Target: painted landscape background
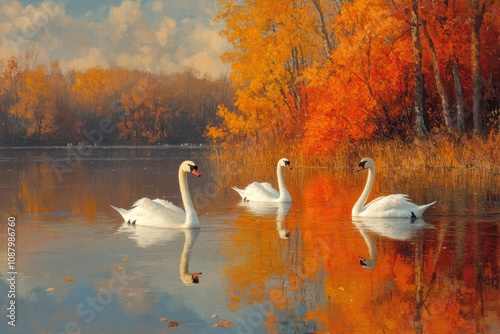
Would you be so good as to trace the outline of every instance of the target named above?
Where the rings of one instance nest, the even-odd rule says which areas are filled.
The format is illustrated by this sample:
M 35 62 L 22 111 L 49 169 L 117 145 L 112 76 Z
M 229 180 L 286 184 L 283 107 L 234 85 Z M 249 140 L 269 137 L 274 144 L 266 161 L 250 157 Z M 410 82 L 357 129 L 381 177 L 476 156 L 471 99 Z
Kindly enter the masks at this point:
M 175 72 L 168 72 L 160 67 L 155 71 L 142 68 L 140 62 L 135 65 L 73 69 L 55 59 L 49 63 L 39 63 L 37 55 L 43 46 L 25 43 L 26 52 L 23 56 L 1 55 L 0 102 L 0 142 L 4 145 L 131 144 L 223 143 L 230 147 L 240 145 L 258 152 L 261 148 L 292 149 L 306 160 L 325 160 L 341 148 L 349 148 L 368 142 L 384 142 L 395 140 L 412 144 L 416 138 L 432 138 L 441 144 L 447 142 L 484 148 L 489 161 L 498 161 L 498 157 L 492 148 L 498 145 L 500 88 L 500 35 L 499 2 L 492 0 L 442 1 L 436 2 L 412 0 L 333 1 L 309 0 L 277 4 L 273 1 L 219 1 L 213 21 L 222 27 L 221 34 L 229 44 L 221 59 L 232 67 L 230 72 L 216 76 L 203 73 L 201 64 Z M 460 134 L 482 135 L 471 144 Z M 38 27 L 39 31 L 51 28 L 50 15 L 45 26 Z M 130 24 L 126 29 L 133 33 L 134 26 Z M 126 17 L 127 8 L 120 7 Z

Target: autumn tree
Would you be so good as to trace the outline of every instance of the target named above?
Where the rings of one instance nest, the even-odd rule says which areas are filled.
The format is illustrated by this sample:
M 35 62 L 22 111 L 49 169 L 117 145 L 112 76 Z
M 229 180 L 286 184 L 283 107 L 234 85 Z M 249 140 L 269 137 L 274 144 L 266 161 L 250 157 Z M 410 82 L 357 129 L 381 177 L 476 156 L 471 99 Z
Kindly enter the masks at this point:
M 4 96 L 2 106 L 5 118 L 8 122 L 2 122 L 6 133 L 10 132 L 10 127 L 13 127 L 13 140 L 14 144 L 19 144 L 19 115 L 16 106 L 19 96 L 19 84 L 22 70 L 19 61 L 16 57 L 11 57 L 6 63 L 2 75 L 2 95 Z
M 27 136 L 32 136 L 35 140 L 39 140 L 45 137 L 52 135 L 55 128 L 54 120 L 55 110 L 55 103 L 54 92 L 51 87 L 47 71 L 44 65 L 39 65 L 32 71 L 25 71 L 23 77 L 24 84 L 19 93 L 19 100 L 16 106 L 16 110 L 20 111 L 23 119 L 22 123 L 25 128 Z
M 482 103 L 483 97 L 482 70 L 481 57 L 481 44 L 480 33 L 486 9 L 486 0 L 482 2 L 479 0 L 472 0 L 473 8 L 473 21 L 471 35 L 471 67 L 473 107 L 473 117 L 474 131 L 481 134 L 483 131 L 484 122 L 483 117 Z
M 306 80 L 303 75 L 306 68 L 313 64 L 324 64 L 330 57 L 330 52 L 336 42 L 328 27 L 330 8 L 322 1 L 294 1 L 278 3 L 267 1 L 251 2 L 220 1 L 221 8 L 217 18 L 224 21 L 227 28 L 222 32 L 234 48 L 223 55 L 223 59 L 231 63 L 233 72 L 231 76 L 237 95 L 234 109 L 230 109 L 226 106 L 221 106 L 218 113 L 223 122 L 218 126 L 212 127 L 208 132 L 210 137 L 216 139 L 248 140 L 259 145 L 297 139 L 301 136 L 303 122 L 308 113 L 308 100 L 305 92 Z

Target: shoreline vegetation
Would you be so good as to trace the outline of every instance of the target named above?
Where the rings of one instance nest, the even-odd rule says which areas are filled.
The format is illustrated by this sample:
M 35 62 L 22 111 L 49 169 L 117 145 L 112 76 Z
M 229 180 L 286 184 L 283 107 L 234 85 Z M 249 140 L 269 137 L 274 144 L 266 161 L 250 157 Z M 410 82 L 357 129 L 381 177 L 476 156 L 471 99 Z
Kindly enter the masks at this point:
M 203 149 L 209 150 L 212 162 L 224 168 L 221 164 L 225 160 L 237 164 L 262 163 L 273 162 L 279 158 L 287 156 L 295 165 L 310 168 L 323 168 L 346 169 L 352 168 L 362 157 L 370 157 L 377 162 L 377 169 L 381 171 L 394 169 L 403 166 L 411 170 L 422 169 L 430 170 L 435 169 L 476 169 L 493 173 L 500 176 L 500 134 L 492 133 L 484 136 L 472 135 L 468 136 L 436 135 L 424 139 L 416 138 L 412 141 L 390 140 L 378 142 L 370 141 L 363 143 L 355 143 L 348 145 L 340 145 L 326 157 L 321 157 L 310 155 L 302 151 L 299 145 L 284 143 L 270 146 L 250 147 L 243 143 L 235 144 L 207 144 L 203 143 L 179 144 L 142 144 L 70 145 L 66 146 L 50 145 L 22 146 L 0 146 L 0 150 L 9 149 L 49 149 L 88 150 L 99 149 L 166 149 L 170 148 Z
M 399 166 L 412 170 L 449 169 L 477 169 L 498 175 L 500 175 L 500 134 L 492 134 L 485 136 L 472 135 L 468 136 L 436 135 L 424 139 L 416 138 L 412 141 L 392 140 L 378 142 L 370 141 L 363 143 L 355 143 L 347 145 L 340 145 L 326 156 L 315 156 L 302 151 L 298 145 L 281 144 L 271 148 L 267 146 L 260 148 L 245 148 L 245 143 L 233 146 L 227 145 L 217 146 L 212 155 L 216 159 L 223 161 L 229 153 L 232 160 L 238 163 L 248 163 L 252 161 L 271 162 L 285 156 L 291 160 L 294 165 L 300 165 L 306 167 L 323 167 L 343 169 L 353 168 L 363 157 L 370 157 L 377 162 L 377 169 L 381 171 L 393 170 Z

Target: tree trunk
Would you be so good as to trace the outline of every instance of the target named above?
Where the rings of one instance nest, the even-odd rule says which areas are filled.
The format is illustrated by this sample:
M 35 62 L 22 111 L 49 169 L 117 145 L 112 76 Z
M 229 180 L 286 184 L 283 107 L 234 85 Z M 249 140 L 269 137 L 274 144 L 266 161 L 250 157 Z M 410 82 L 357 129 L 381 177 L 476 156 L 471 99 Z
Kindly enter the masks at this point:
M 482 111 L 482 99 L 483 95 L 482 82 L 482 73 L 480 59 L 480 32 L 485 10 L 485 3 L 483 3 L 480 9 L 479 0 L 473 0 L 473 23 L 471 43 L 471 72 L 472 80 L 473 102 L 473 121 L 474 131 L 479 134 L 483 132 L 483 123 L 484 123 Z
M 417 136 L 427 136 L 428 134 L 424 119 L 424 79 L 422 71 L 422 54 L 421 43 L 419 35 L 418 0 L 412 0 L 411 27 L 413 46 L 414 61 L 415 91 L 415 122 Z
M 320 3 L 320 0 L 314 0 L 312 1 L 315 7 L 319 17 L 319 21 L 321 32 L 322 37 L 325 49 L 326 59 L 330 59 L 331 57 L 331 52 L 333 51 L 334 45 L 333 38 L 330 38 L 324 16 L 323 10 Z
M 448 97 L 440 71 L 436 53 L 435 46 L 428 32 L 425 20 L 422 20 L 423 31 L 430 48 L 432 58 L 432 62 L 436 84 L 437 89 L 441 99 L 444 121 L 445 119 L 445 125 L 448 132 L 454 132 L 454 125 L 451 114 L 451 110 Z
M 456 97 L 456 129 L 460 131 L 464 131 L 465 129 L 464 101 L 463 95 L 462 82 L 460 71 L 458 64 L 455 60 L 452 64 L 452 70 L 454 82 Z

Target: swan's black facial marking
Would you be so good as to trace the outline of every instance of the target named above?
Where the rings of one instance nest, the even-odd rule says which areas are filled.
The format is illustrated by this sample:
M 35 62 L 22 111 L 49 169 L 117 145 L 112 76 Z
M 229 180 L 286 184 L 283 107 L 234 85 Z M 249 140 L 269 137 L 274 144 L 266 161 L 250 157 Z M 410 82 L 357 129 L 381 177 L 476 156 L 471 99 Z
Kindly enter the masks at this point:
M 360 265 L 364 267 L 367 266 L 366 261 L 364 258 L 360 257 Z
M 192 282 L 196 284 L 200 283 L 199 282 L 199 275 L 203 274 L 201 273 L 196 273 L 191 275 L 192 278 Z
M 285 167 L 290 168 L 288 169 L 292 169 L 291 165 L 289 160 L 283 160 Z
M 365 160 L 361 161 L 360 161 L 358 165 L 357 171 L 360 171 L 365 169 L 365 164 L 368 162 Z
M 201 177 L 201 175 L 198 171 L 198 166 L 189 164 L 188 165 L 190 168 L 190 172 L 199 177 Z

